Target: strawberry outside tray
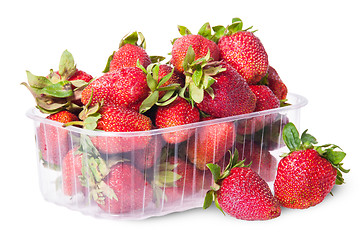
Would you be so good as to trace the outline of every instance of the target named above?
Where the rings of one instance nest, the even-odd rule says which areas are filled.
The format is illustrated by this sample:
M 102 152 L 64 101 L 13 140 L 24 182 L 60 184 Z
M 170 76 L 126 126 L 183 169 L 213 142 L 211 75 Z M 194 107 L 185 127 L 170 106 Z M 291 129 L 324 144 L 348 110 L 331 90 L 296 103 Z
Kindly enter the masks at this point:
M 40 188 L 45 199 L 49 201 L 92 216 L 119 219 L 142 219 L 154 216 L 159 216 L 188 209 L 202 207 L 205 195 L 212 183 L 212 175 L 206 166 L 207 163 L 216 163 L 223 168 L 227 165 L 230 153 L 237 149 L 241 159 L 245 159 L 247 163 L 252 162 L 251 166 L 269 185 L 272 190 L 275 177 L 279 156 L 286 151 L 282 138 L 282 128 L 287 122 L 292 122 L 299 128 L 300 110 L 308 101 L 300 95 L 288 94 L 288 106 L 259 112 L 211 120 L 163 129 L 156 129 L 144 132 L 113 132 L 91 131 L 72 126 L 64 128 L 61 123 L 45 119 L 41 113 L 35 108 L 28 111 L 27 116 L 35 121 L 36 149 Z M 164 138 L 173 139 L 174 144 L 167 143 Z M 185 141 L 180 142 L 176 139 L 184 139 L 187 136 Z

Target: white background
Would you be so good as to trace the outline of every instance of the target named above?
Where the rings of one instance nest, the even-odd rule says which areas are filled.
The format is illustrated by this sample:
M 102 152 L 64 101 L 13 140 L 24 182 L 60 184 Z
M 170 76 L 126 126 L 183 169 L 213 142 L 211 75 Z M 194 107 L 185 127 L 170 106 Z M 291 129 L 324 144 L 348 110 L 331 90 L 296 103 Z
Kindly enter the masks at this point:
M 31 237 L 38 239 L 118 239 L 122 238 L 179 239 L 187 238 L 228 237 L 263 239 L 267 238 L 300 239 L 321 237 L 325 239 L 355 239 L 359 237 L 361 188 L 360 129 L 360 117 L 361 61 L 360 32 L 361 18 L 357 1 L 226 1 L 186 1 L 68 1 L 21 1 L 13 0 L 0 3 L 0 35 L 1 128 L 0 210 L 0 216 L 6 222 L 1 224 L 1 235 L 16 239 Z M 198 209 L 140 221 L 116 221 L 97 219 L 44 201 L 38 187 L 33 128 L 33 122 L 25 116 L 25 111 L 35 105 L 29 92 L 20 83 L 26 80 L 25 70 L 29 70 L 38 75 L 46 75 L 50 68 L 56 68 L 62 51 L 67 49 L 73 54 L 79 69 L 85 70 L 95 76 L 100 76 L 110 53 L 116 49 L 122 36 L 134 30 L 142 31 L 147 41 L 147 50 L 150 55 L 166 55 L 171 49 L 170 40 L 178 36 L 177 25 L 184 25 L 196 33 L 202 24 L 208 21 L 213 25 L 228 25 L 233 17 L 243 18 L 245 26 L 253 25 L 268 53 L 271 65 L 275 67 L 290 91 L 305 96 L 310 102 L 301 112 L 301 130 L 307 129 L 322 143 L 335 143 L 342 147 L 347 154 L 344 167 L 352 169 L 345 177 L 347 184 L 333 189 L 334 197 L 328 196 L 321 204 L 306 210 L 283 209 L 280 217 L 270 221 L 247 222 L 224 216 L 214 208 L 206 210 Z

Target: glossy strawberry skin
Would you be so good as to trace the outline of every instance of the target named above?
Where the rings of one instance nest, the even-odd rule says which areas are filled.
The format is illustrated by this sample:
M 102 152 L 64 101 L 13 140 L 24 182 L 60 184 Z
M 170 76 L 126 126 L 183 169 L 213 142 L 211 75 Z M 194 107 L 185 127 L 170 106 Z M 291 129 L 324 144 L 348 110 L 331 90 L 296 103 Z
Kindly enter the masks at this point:
M 158 128 L 164 128 L 183 125 L 197 122 L 200 120 L 200 116 L 199 112 L 197 108 L 191 106 L 189 102 L 179 96 L 175 101 L 168 105 L 158 107 L 156 114 L 155 123 Z M 167 133 L 163 133 L 162 135 L 165 141 L 169 143 L 179 143 L 186 140 L 192 136 L 194 132 L 194 128 L 190 129 L 182 129 L 174 131 Z
M 274 94 L 270 88 L 264 85 L 251 85 L 250 87 L 252 91 L 256 96 L 257 99 L 255 111 L 260 111 L 277 108 L 280 107 L 280 102 L 276 95 Z
M 133 110 L 120 107 L 107 105 L 98 110 L 102 117 L 98 120 L 97 129 L 102 130 L 108 132 L 126 132 L 143 131 L 145 132 L 144 136 L 102 136 L 90 137 L 95 147 L 101 152 L 111 154 L 131 151 L 144 148 L 147 145 L 151 138 L 151 136 L 147 135 L 146 131 L 151 130 L 152 126 L 151 120 L 147 117 Z
M 245 31 L 241 31 L 230 35 L 222 36 L 218 43 L 221 58 L 235 68 L 240 75 L 246 80 L 248 84 L 256 84 L 260 81 L 262 77 L 266 75 L 269 65 L 268 60 L 268 56 L 261 42 L 252 32 Z
M 197 107 L 202 111 L 215 117 L 225 117 L 249 113 L 254 111 L 256 104 L 256 98 L 249 87 L 246 82 L 237 72 L 233 67 L 225 63 L 219 64 L 224 68 L 226 68 L 226 71 L 220 73 L 213 77 L 216 80 L 211 86 L 214 92 L 214 99 L 209 94 L 205 93 L 204 98 L 202 102 L 197 104 Z
M 312 149 L 296 151 L 280 160 L 278 167 L 276 179 L 274 184 L 275 196 L 283 207 L 291 208 L 304 209 L 315 205 L 323 201 L 323 200 L 334 186 L 337 174 L 337 170 L 333 167 L 329 161 L 321 157 L 316 150 Z
M 141 103 L 149 94 L 149 89 L 147 85 L 145 73 L 141 69 L 137 67 L 129 67 L 107 73 L 90 83 L 83 91 L 81 100 L 84 105 L 90 100 L 91 94 L 93 90 L 93 96 L 92 100 L 91 105 L 93 105 L 97 102 L 103 101 L 104 105 L 114 105 L 123 106 L 128 108 L 132 108 L 138 111 Z
M 141 172 L 129 164 L 123 163 L 119 163 L 110 168 L 110 172 L 104 181 L 114 192 L 118 199 L 113 198 L 105 197 L 104 203 L 98 203 L 98 206 L 103 210 L 108 213 L 115 214 L 119 214 L 134 211 L 145 208 L 152 200 L 152 189 Z
M 269 66 L 268 75 L 267 82 L 268 80 L 268 86 L 277 97 L 279 100 L 283 100 L 287 98 L 287 95 L 288 91 L 287 87 L 284 83 L 279 76 L 277 72 L 273 67 Z
M 189 47 L 191 45 L 195 53 L 195 60 L 206 56 L 209 50 L 210 52 L 210 56 L 217 62 L 220 58 L 220 54 L 218 46 L 212 41 L 202 36 L 198 35 L 186 35 L 177 39 L 174 43 L 172 49 L 172 55 L 171 64 L 174 65 L 175 70 L 179 72 L 184 72 L 183 63 L 185 57 Z
M 138 58 L 140 63 L 143 67 L 147 68 L 147 66 L 152 63 L 151 62 L 150 58 L 146 52 L 142 47 L 136 46 L 132 44 L 125 44 L 125 45 L 121 47 L 118 51 L 114 53 L 112 61 L 111 60 L 109 71 L 113 71 L 118 70 L 129 67 L 136 67 Z
M 53 126 L 42 122 L 37 130 L 37 140 L 39 149 L 41 153 L 42 158 L 47 162 L 51 164 L 59 165 L 61 161 L 68 151 L 69 149 L 68 134 L 68 130 L 65 129 L 59 126 L 60 127 Z M 67 111 L 62 111 L 54 114 L 52 114 L 46 117 L 47 119 L 63 123 L 66 123 L 79 120 L 77 116 Z
M 217 199 L 220 206 L 224 212 L 238 219 L 249 220 L 266 220 L 278 217 L 281 212 L 280 204 L 278 202 L 273 196 L 269 187 L 265 181 L 249 168 L 241 167 L 236 167 L 231 170 L 231 174 L 221 182 L 221 187 L 219 191 L 217 191 Z

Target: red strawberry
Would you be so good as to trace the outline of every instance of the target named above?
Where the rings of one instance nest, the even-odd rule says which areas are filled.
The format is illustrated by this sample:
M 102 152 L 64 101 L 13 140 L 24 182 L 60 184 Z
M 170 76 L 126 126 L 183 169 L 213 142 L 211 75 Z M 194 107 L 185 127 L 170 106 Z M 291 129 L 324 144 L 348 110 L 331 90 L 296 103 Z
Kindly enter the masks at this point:
M 267 86 L 263 85 L 250 85 L 249 87 L 255 95 L 257 100 L 256 102 L 256 106 L 254 111 L 260 111 L 267 110 L 280 107 L 280 101 Z M 251 134 L 258 131 L 268 125 L 272 123 L 276 119 L 278 115 L 273 113 L 274 114 L 267 114 L 262 116 L 258 116 L 248 119 L 240 121 L 239 125 L 237 130 L 238 134 Z
M 248 84 L 256 84 L 260 81 L 262 77 L 266 75 L 269 65 L 268 60 L 268 56 L 263 45 L 259 39 L 253 34 L 255 33 L 245 30 L 239 30 L 243 24 L 241 20 L 236 17 L 233 21 L 232 25 L 228 26 L 224 36 L 219 39 L 218 45 L 220 52 L 221 59 L 225 61 L 235 68 L 242 77 L 246 80 Z
M 54 126 L 50 124 L 45 123 L 41 123 L 37 131 L 37 140 L 39 149 L 41 153 L 42 158 L 48 163 L 58 165 L 63 158 L 69 150 L 68 135 L 68 130 L 64 129 L 60 126 Z M 58 122 L 66 123 L 79 120 L 77 116 L 67 111 L 63 111 L 50 115 L 45 118 Z
M 250 168 L 255 172 L 260 175 L 261 178 L 268 182 L 274 181 L 276 175 L 277 165 L 277 160 L 268 150 L 261 147 L 258 143 L 247 141 L 242 143 L 240 142 L 236 142 L 235 147 L 238 151 L 241 159 L 245 160 L 244 164 L 246 165 L 251 164 Z
M 119 163 L 113 166 L 112 166 L 109 173 L 104 180 L 107 187 L 103 188 L 101 187 L 97 190 L 104 196 L 100 196 L 97 201 L 99 207 L 107 213 L 116 214 L 131 212 L 138 210 L 143 209 L 151 202 L 152 196 L 152 189 L 146 180 L 143 174 L 138 170 L 131 165 L 124 163 Z
M 250 85 L 251 91 L 255 94 L 257 99 L 255 111 L 261 111 L 280 107 L 280 102 L 276 95 L 272 92 L 270 88 L 264 85 Z
M 152 167 L 156 164 L 159 159 L 161 155 L 163 142 L 162 137 L 158 135 L 154 135 L 145 148 L 131 152 L 129 153 L 131 154 L 130 158 L 134 159 L 134 164 L 137 168 L 138 169 L 144 171 L 142 170 L 148 169 Z
M 188 141 L 189 144 L 187 149 L 187 153 L 190 161 L 196 165 L 198 169 L 203 170 L 207 169 L 206 164 L 211 163 L 216 163 L 221 161 L 228 150 L 233 146 L 235 139 L 235 128 L 233 122 L 224 122 L 212 125 L 208 125 L 200 128 L 196 131 L 195 135 Z
M 217 207 L 222 211 L 238 219 L 249 220 L 266 220 L 275 218 L 279 216 L 281 212 L 280 204 L 278 202 L 274 197 L 267 183 L 256 173 L 250 168 L 244 166 L 243 162 L 237 163 L 238 159 L 238 152 L 231 157 L 230 163 L 222 174 L 220 174 L 220 166 L 213 164 L 209 164 L 207 165 L 211 170 L 215 180 L 215 184 L 212 186 L 211 190 L 207 192 L 204 204 L 204 208 L 209 207 L 214 199 Z
M 172 54 L 171 64 L 173 64 L 176 71 L 180 72 L 184 72 L 183 63 L 187 53 L 189 47 L 192 46 L 195 54 L 195 60 L 199 59 L 206 56 L 209 50 L 210 52 L 210 56 L 213 60 L 218 61 L 220 57 L 219 53 L 219 49 L 217 45 L 212 41 L 200 35 L 196 35 L 188 34 L 190 35 L 185 35 L 177 39 L 173 44 L 172 50 L 171 54 Z
M 112 71 L 119 70 L 128 67 L 135 67 L 137 66 L 137 62 L 139 59 L 140 64 L 146 68 L 151 62 L 150 58 L 144 49 L 138 46 L 137 46 L 130 44 L 125 44 L 124 46 L 120 47 L 118 51 L 114 53 L 113 58 L 110 64 L 110 69 L 108 70 Z
M 145 49 L 146 43 L 143 34 L 139 32 L 134 32 L 122 38 L 119 45 L 119 49 L 115 52 L 109 57 L 107 65 L 104 71 L 105 72 L 118 70 L 129 67 L 137 67 L 137 60 L 145 69 L 150 63 L 151 65 L 151 60 L 148 54 L 146 53 Z M 140 40 L 140 44 L 138 46 L 138 40 Z
M 284 83 L 279 76 L 277 72 L 273 67 L 269 66 L 267 81 L 268 82 L 268 86 L 277 97 L 280 100 L 285 100 L 287 96 L 288 91 L 287 87 Z
M 64 194 L 68 196 L 72 196 L 79 192 L 80 192 L 84 189 L 83 188 L 79 179 L 79 176 L 83 175 L 82 174 L 82 158 L 83 154 L 79 152 L 77 152 L 79 148 L 80 147 L 76 147 L 68 152 L 63 160 L 62 165 L 62 176 L 63 190 Z
M 149 89 L 147 85 L 145 73 L 141 69 L 137 67 L 129 67 L 123 69 L 107 73 L 90 83 L 83 91 L 81 100 L 84 105 L 88 103 L 92 95 L 92 100 L 91 105 L 101 101 L 106 105 L 110 105 L 112 104 L 129 108 L 139 108 L 140 103 L 148 96 Z
M 101 116 L 97 122 L 96 129 L 101 130 L 108 132 L 123 132 L 146 131 L 151 130 L 152 126 L 151 120 L 147 117 L 133 110 L 128 109 L 120 107 L 112 106 L 104 106 L 100 108 L 99 113 Z M 128 135 L 120 136 L 99 136 L 91 137 L 91 139 L 96 148 L 101 152 L 110 154 L 131 151 L 144 148 L 148 143 L 152 137 L 150 135 L 144 134 L 144 136 L 137 136 L 133 137 Z
M 227 70 L 221 72 L 214 76 L 215 82 L 210 86 L 213 90 L 213 97 L 209 94 L 205 94 L 203 100 L 199 103 L 197 103 L 197 107 L 202 111 L 215 117 L 225 117 L 243 114 L 253 112 L 255 108 L 256 104 L 256 98 L 249 87 L 244 79 L 236 72 L 234 68 L 229 65 L 225 63 L 221 63 L 218 65 Z
M 155 188 L 162 191 L 159 192 L 159 196 L 156 196 L 156 200 L 162 202 L 162 204 L 174 204 L 174 202 L 180 202 L 184 199 L 192 196 L 197 193 L 201 190 L 203 186 L 201 183 L 203 180 L 203 172 L 195 168 L 193 164 L 186 162 L 183 158 L 170 157 L 168 160 L 160 165 L 156 174 L 154 182 L 156 184 Z
M 293 123 L 288 123 L 283 130 L 283 137 L 286 144 L 291 152 L 279 162 L 276 179 L 274 184 L 275 196 L 283 207 L 303 209 L 320 204 L 332 189 L 335 183 L 341 185 L 344 181 L 341 172 L 347 173 L 349 171 L 342 168 L 343 163 L 341 163 L 346 154 L 341 151 L 335 151 L 338 146 L 330 144 L 319 146 L 312 146 L 318 142 L 313 136 L 304 131 L 300 138 L 297 130 Z
M 158 128 L 165 128 L 169 127 L 178 126 L 191 123 L 198 122 L 200 119 L 199 111 L 184 99 L 180 97 L 176 97 L 178 98 L 170 104 L 165 106 L 159 106 L 156 115 L 155 123 Z M 193 135 L 195 129 L 189 129 L 187 130 L 181 129 L 166 133 L 161 134 L 165 140 L 170 143 L 179 143 L 186 140 Z

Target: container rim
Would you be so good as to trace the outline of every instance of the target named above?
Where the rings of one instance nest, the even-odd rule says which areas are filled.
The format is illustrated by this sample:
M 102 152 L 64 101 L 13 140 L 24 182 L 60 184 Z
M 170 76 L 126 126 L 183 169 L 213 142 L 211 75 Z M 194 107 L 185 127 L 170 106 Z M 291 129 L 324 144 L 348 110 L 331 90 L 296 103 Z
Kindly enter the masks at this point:
M 107 132 L 98 130 L 96 131 L 79 128 L 80 127 L 70 126 L 66 127 L 69 131 L 87 135 L 92 136 L 122 137 L 127 137 L 148 136 L 165 133 L 196 128 L 213 125 L 221 123 L 230 122 L 268 115 L 271 114 L 287 112 L 288 111 L 298 109 L 307 105 L 308 101 L 306 98 L 300 95 L 292 93 L 288 93 L 287 98 L 291 105 L 286 106 L 278 108 L 238 115 L 221 118 L 214 119 L 206 121 L 165 128 L 161 129 L 154 129 L 147 131 L 121 132 Z M 33 107 L 26 112 L 26 116 L 35 121 L 57 127 L 62 127 L 62 123 L 61 123 L 47 119 L 44 116 L 37 108 Z

